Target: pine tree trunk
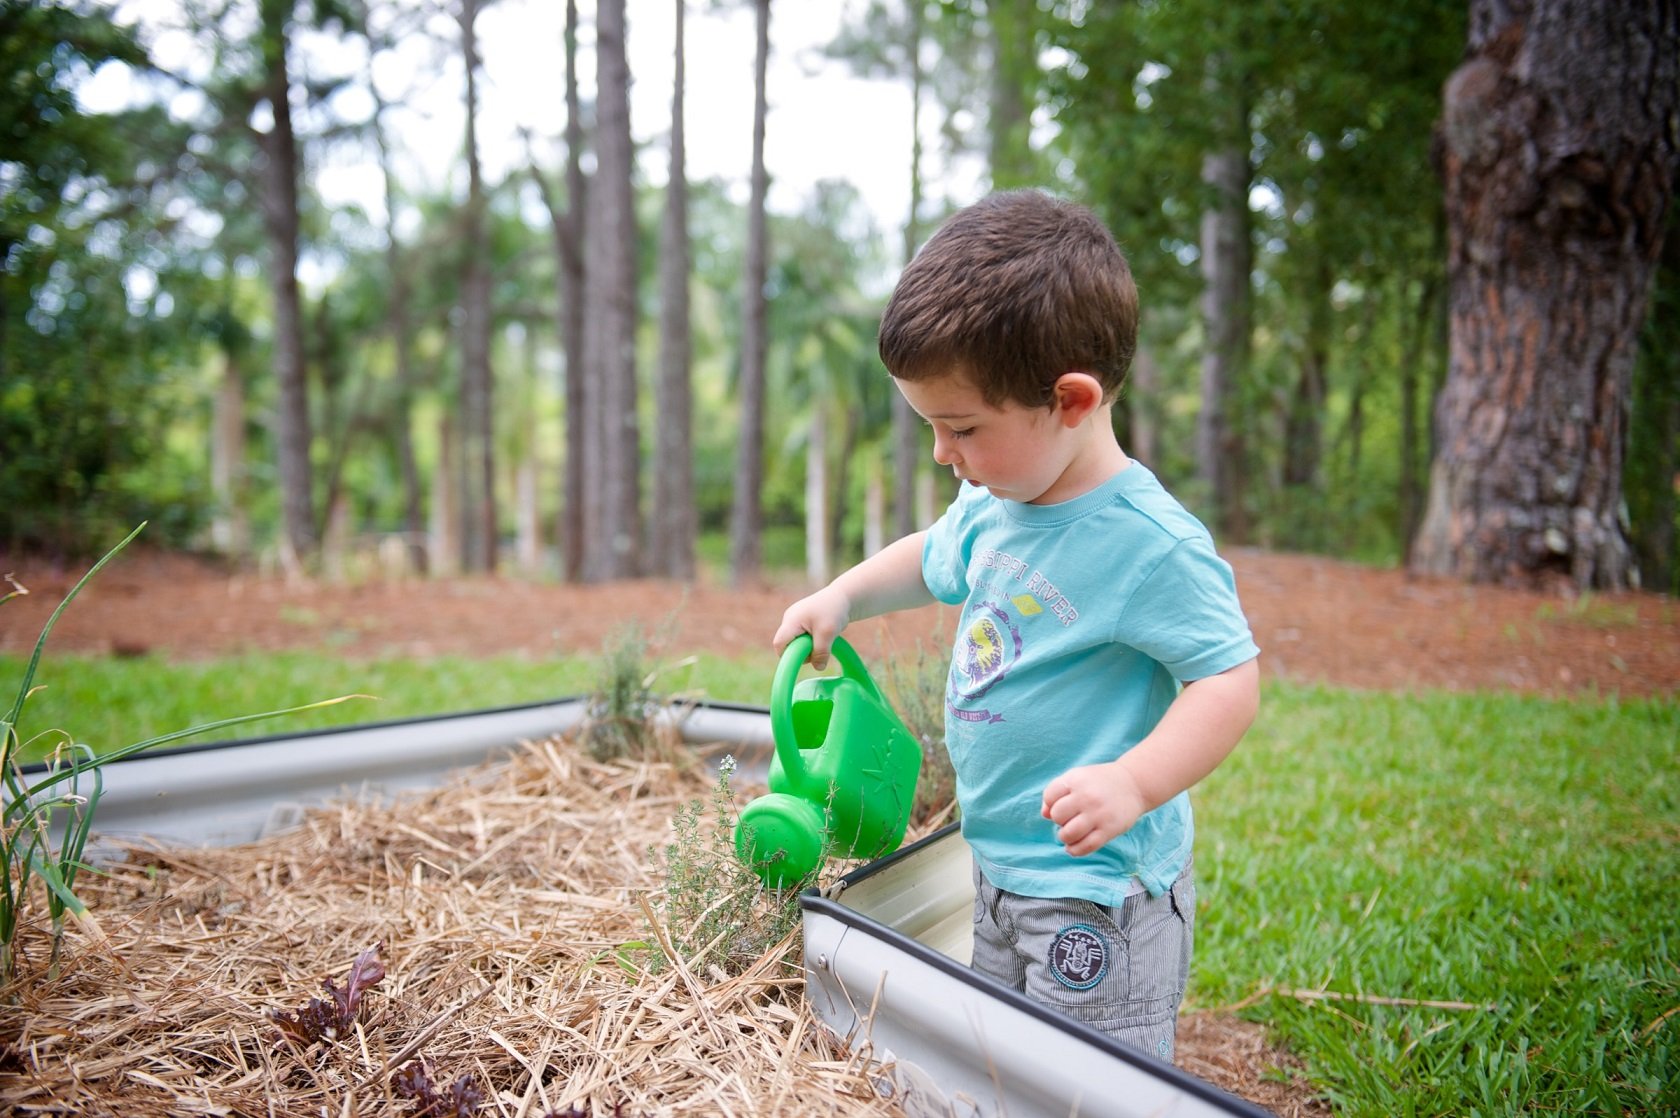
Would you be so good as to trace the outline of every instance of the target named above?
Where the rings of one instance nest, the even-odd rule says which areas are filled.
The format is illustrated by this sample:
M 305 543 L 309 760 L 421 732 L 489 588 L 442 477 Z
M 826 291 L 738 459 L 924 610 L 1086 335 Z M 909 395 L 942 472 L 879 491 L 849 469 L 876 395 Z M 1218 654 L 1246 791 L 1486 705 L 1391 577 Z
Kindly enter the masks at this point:
M 1252 252 L 1249 238 L 1248 197 L 1250 174 L 1246 152 L 1234 148 L 1205 155 L 1202 174 L 1217 199 L 1201 221 L 1202 315 L 1206 339 L 1202 363 L 1201 404 L 1196 431 L 1198 466 L 1211 500 L 1213 524 L 1223 543 L 1244 543 L 1248 537 L 1243 430 L 1237 417 L 1239 389 L 1247 368 L 1251 312 L 1250 283 Z
M 1472 0 L 1468 59 L 1444 86 L 1440 155 L 1449 235 L 1450 367 L 1435 413 L 1439 444 L 1425 517 L 1411 561 L 1415 571 L 1517 585 L 1569 584 L 1584 588 L 1622 588 L 1633 580 L 1632 557 L 1621 520 L 1630 372 L 1677 162 L 1676 114 L 1680 108 L 1680 12 L 1674 4 L 1644 0 L 1537 0 L 1524 4 Z
M 894 493 L 895 535 L 902 537 L 915 531 L 915 476 L 921 464 L 920 421 L 907 401 L 895 390 L 892 395 L 891 417 Z M 910 202 L 904 230 L 903 263 L 908 267 L 920 243 L 919 216 L 923 197 L 922 163 L 923 147 L 919 124 L 925 76 L 921 61 L 924 14 L 922 0 L 912 0 L 909 6 L 910 24 L 910 42 L 908 46 L 912 89 L 910 184 Z
M 466 127 L 465 152 L 468 174 L 468 190 L 461 227 L 467 259 L 462 283 L 461 380 L 465 490 L 465 569 L 469 571 L 494 571 L 497 565 L 498 523 L 495 494 L 493 376 L 490 358 L 491 306 L 486 220 L 487 205 L 477 142 L 477 79 L 476 18 L 479 0 L 462 0 L 460 22 L 466 79 Z
M 298 187 L 298 158 L 290 105 L 290 84 L 288 64 L 290 5 L 283 0 L 264 0 L 261 6 L 266 98 L 271 108 L 273 126 L 259 137 L 264 155 L 262 205 L 265 232 L 270 251 L 270 279 L 274 300 L 274 355 L 278 395 L 276 438 L 282 514 L 281 557 L 283 565 L 294 574 L 313 559 L 316 541 L 310 450 L 312 442 L 304 345 L 302 305 L 297 275 L 299 228 Z
M 578 14 L 576 0 L 566 0 L 564 50 L 566 61 L 565 99 L 567 108 L 566 139 L 565 211 L 551 207 L 559 270 L 560 331 L 564 365 L 564 440 L 561 525 L 558 533 L 564 578 L 574 580 L 582 578 L 586 524 L 585 478 L 587 463 L 583 453 L 588 412 L 585 343 L 585 255 L 583 250 L 586 185 L 582 166 L 583 128 L 577 69 Z
M 676 0 L 675 47 L 669 164 L 660 257 L 661 323 L 653 537 L 654 573 L 685 581 L 694 577 L 697 518 L 693 481 L 690 303 L 688 286 L 691 257 L 689 238 L 684 109 L 685 91 L 684 36 L 686 0 Z
M 244 506 L 245 455 L 246 451 L 244 374 L 236 357 L 230 352 L 224 354 L 223 374 L 214 405 L 211 452 L 211 477 L 214 508 L 210 529 L 211 545 L 221 554 L 243 558 L 249 551 L 249 522 Z
M 637 241 L 632 193 L 633 150 L 629 112 L 629 81 L 624 0 L 604 0 L 597 13 L 597 172 L 589 196 L 592 219 L 587 230 L 591 278 L 586 290 L 586 362 L 594 432 L 586 432 L 584 467 L 586 474 L 586 511 L 597 508 L 599 517 L 585 526 L 585 581 L 599 581 L 636 577 L 641 562 L 640 456 L 635 353 Z
M 740 403 L 740 438 L 734 484 L 731 532 L 731 579 L 736 585 L 756 578 L 761 568 L 765 369 L 767 344 L 765 284 L 768 270 L 768 244 L 766 200 L 768 182 L 764 159 L 769 41 L 770 0 L 755 0 L 757 41 L 755 60 L 755 100 L 746 266 L 744 279 Z

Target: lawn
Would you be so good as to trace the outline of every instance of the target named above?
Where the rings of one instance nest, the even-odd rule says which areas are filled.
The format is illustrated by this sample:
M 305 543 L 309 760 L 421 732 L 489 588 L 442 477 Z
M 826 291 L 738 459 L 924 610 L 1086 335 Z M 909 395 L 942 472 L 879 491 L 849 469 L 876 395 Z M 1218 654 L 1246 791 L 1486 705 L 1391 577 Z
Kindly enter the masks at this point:
M 1676 1113 L 1680 1102 L 1680 705 L 1671 700 L 1562 702 L 1504 695 L 1390 694 L 1268 683 L 1260 720 L 1233 758 L 1198 790 L 1197 876 L 1201 902 L 1191 1008 L 1228 1008 L 1268 1025 L 1296 1052 L 1339 1114 Z M 196 663 L 48 657 L 22 729 L 61 727 L 101 749 L 205 720 L 358 692 L 381 696 L 247 729 L 259 733 L 509 704 L 589 692 L 602 670 L 594 663 L 521 659 L 353 662 L 302 653 Z M 659 667 L 653 689 L 763 704 L 772 663 L 767 654 Z M 0 657 L 0 688 L 21 675 L 22 662 Z

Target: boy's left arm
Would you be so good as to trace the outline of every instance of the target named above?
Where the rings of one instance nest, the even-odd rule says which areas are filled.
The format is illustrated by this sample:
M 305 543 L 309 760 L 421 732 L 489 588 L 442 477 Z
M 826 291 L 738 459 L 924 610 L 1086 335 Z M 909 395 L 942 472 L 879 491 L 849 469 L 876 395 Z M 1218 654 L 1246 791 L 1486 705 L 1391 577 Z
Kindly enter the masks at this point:
M 1252 723 L 1258 710 L 1258 659 L 1252 659 L 1225 672 L 1186 684 L 1153 731 L 1116 761 L 1074 768 L 1051 781 L 1044 792 L 1042 815 L 1058 824 L 1058 837 L 1071 856 L 1088 855 L 1131 828 L 1141 816 L 1197 783 L 1225 760 Z

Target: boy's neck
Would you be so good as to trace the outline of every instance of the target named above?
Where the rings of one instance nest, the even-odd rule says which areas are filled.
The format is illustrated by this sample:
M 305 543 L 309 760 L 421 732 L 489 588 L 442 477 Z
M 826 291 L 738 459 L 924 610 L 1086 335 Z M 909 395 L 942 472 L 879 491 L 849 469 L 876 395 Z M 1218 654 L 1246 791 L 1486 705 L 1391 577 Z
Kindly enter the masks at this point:
M 1105 406 L 1091 416 L 1083 427 L 1083 441 L 1057 482 L 1034 504 L 1057 504 L 1072 500 L 1100 487 L 1131 465 L 1132 461 L 1119 445 L 1112 426 L 1111 407 Z

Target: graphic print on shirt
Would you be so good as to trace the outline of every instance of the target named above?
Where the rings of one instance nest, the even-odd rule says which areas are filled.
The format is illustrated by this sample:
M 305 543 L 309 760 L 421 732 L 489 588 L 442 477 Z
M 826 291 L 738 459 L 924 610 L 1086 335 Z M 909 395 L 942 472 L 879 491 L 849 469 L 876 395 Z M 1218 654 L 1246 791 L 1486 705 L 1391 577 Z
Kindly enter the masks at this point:
M 947 700 L 948 708 L 954 717 L 971 722 L 1000 722 L 1004 715 L 987 709 L 964 705 L 976 702 L 1005 677 L 1020 655 L 1022 644 L 1021 632 L 1005 611 L 996 604 L 988 600 L 978 604 L 971 613 L 961 634 L 952 663 Z
M 1065 628 L 1077 621 L 1080 612 L 1047 577 L 1024 560 L 995 549 L 984 549 L 976 555 L 976 564 L 988 572 L 976 589 L 986 594 L 973 604 L 961 628 L 952 660 L 946 707 L 953 717 L 969 723 L 996 723 L 1004 720 L 1003 713 L 978 704 L 995 685 L 1004 679 L 1020 659 L 1024 643 L 1022 624 L 1041 615 Z

